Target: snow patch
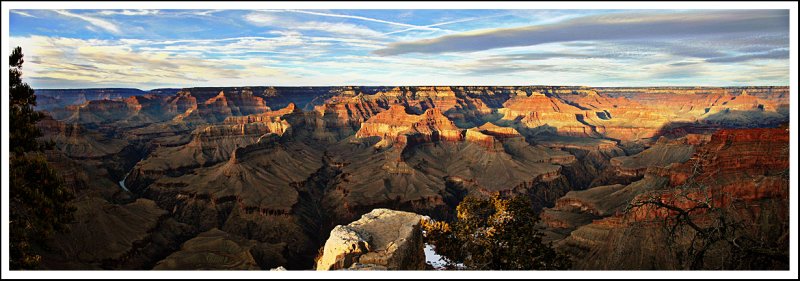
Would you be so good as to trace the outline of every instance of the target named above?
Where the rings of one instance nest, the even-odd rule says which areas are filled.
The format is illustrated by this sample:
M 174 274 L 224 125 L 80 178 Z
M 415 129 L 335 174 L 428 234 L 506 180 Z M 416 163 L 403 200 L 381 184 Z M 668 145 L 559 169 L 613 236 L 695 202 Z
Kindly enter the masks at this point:
M 434 248 L 432 245 L 425 243 L 425 248 L 424 250 L 426 259 L 426 263 L 429 264 L 435 268 L 433 269 L 440 270 L 444 270 L 446 265 L 446 262 L 442 256 L 435 252 Z

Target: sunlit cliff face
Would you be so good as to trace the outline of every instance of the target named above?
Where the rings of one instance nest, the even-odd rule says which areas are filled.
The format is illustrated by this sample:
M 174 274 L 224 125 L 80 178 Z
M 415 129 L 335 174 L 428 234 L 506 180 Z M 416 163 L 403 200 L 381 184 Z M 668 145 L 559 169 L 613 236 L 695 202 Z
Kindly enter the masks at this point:
M 677 208 L 695 208 L 677 219 L 696 220 L 695 227 L 715 226 L 717 208 L 742 227 L 724 235 L 745 233 L 747 242 L 777 250 L 768 261 L 740 262 L 735 269 L 785 269 L 782 250 L 788 249 L 789 175 L 789 10 L 341 10 L 30 10 L 10 10 L 10 46 L 21 46 L 25 56 L 23 79 L 35 89 L 37 107 L 46 117 L 36 125 L 55 146 L 41 153 L 75 196 L 68 203 L 77 209 L 68 231 L 47 239 L 42 255 L 42 269 L 272 269 L 280 266 L 291 270 L 338 269 L 358 259 L 357 269 L 426 269 L 420 218 L 453 222 L 466 196 L 527 197 L 525 219 L 536 223 L 542 240 L 573 260 L 573 269 L 684 269 L 683 247 L 696 245 L 690 232 L 673 237 L 662 232 Z M 720 269 L 731 264 L 730 256 L 758 252 L 712 246 L 702 269 Z M 677 207 L 667 210 L 639 203 L 657 198 Z
M 126 259 L 113 268 L 168 267 L 192 267 L 177 261 L 197 259 L 196 243 L 206 241 L 209 247 L 238 244 L 235 262 L 209 262 L 215 268 L 270 268 L 309 269 L 326 236 L 336 224 L 346 224 L 376 208 L 393 208 L 444 219 L 454 216 L 455 207 L 467 194 L 479 196 L 494 194 L 530 196 L 554 245 L 576 259 L 576 269 L 645 268 L 650 260 L 659 260 L 658 269 L 678 266 L 671 260 L 643 254 L 621 259 L 618 251 L 656 247 L 650 239 L 621 244 L 612 240 L 628 232 L 657 238 L 656 228 L 643 227 L 647 219 L 660 218 L 662 211 L 643 209 L 626 214 L 623 208 L 637 198 L 661 194 L 668 199 L 673 188 L 686 180 L 694 162 L 706 167 L 701 177 L 710 188 L 760 206 L 757 211 L 765 216 L 781 215 L 788 183 L 780 174 L 789 161 L 785 153 L 788 87 L 711 88 L 707 87 L 617 88 L 541 86 L 425 86 L 381 87 L 349 86 L 345 87 L 207 87 L 145 91 L 127 89 L 36 90 L 40 107 L 53 117 L 39 123 L 45 138 L 54 141 L 57 148 L 46 156 L 59 169 L 70 173 L 65 179 L 82 196 L 74 203 L 80 210 L 74 232 L 55 242 L 59 255 L 48 257 L 47 268 L 63 268 L 65 256 L 72 256 L 77 235 L 91 235 L 93 241 L 120 245 L 109 250 L 86 244 L 97 254 L 71 261 L 70 266 L 87 269 L 102 261 Z M 124 256 L 141 241 L 150 241 L 147 250 Z M 781 244 L 780 233 L 760 233 L 774 241 Z M 141 222 L 133 227 L 122 227 L 126 218 Z M 113 230 L 95 231 L 101 225 L 115 225 Z

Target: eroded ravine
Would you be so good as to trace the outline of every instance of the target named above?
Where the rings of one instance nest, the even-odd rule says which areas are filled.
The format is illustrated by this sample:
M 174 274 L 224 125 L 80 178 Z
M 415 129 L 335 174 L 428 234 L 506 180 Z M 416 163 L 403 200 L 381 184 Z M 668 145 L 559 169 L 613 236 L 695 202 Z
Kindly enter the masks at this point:
M 323 164 L 321 168 L 314 173 L 306 180 L 298 185 L 297 189 L 299 193 L 299 201 L 294 207 L 292 212 L 298 217 L 298 222 L 303 230 L 311 239 L 315 246 L 303 260 L 302 264 L 309 266 L 305 269 L 311 269 L 314 264 L 314 259 L 317 254 L 316 249 L 319 249 L 326 241 L 330 232 L 335 225 L 335 219 L 330 212 L 323 207 L 322 201 L 325 193 L 330 188 L 334 186 L 334 182 L 337 176 L 341 173 L 340 166 L 332 162 L 326 150 L 321 158 Z
M 378 94 L 348 87 L 332 98 L 313 102 L 325 106 L 294 105 L 295 97 L 282 96 L 278 91 L 253 92 L 224 89 L 185 90 L 179 95 L 165 98 L 151 97 L 99 103 L 86 109 L 124 110 L 133 101 L 162 105 L 163 113 L 150 107 L 138 112 L 125 111 L 114 122 L 159 122 L 169 120 L 165 126 L 127 125 L 135 130 L 125 144 L 131 146 L 89 168 L 65 160 L 61 165 L 77 171 L 70 180 L 83 195 L 104 197 L 111 205 L 98 200 L 83 202 L 86 213 L 106 212 L 99 217 L 115 222 L 126 217 L 125 209 L 147 204 L 147 212 L 165 214 L 149 216 L 147 228 L 137 229 L 136 242 L 121 251 L 125 258 L 104 260 L 103 267 L 124 267 L 127 260 L 141 268 L 151 267 L 174 253 L 173 260 L 193 250 L 180 251 L 181 245 L 200 235 L 259 249 L 255 261 L 262 269 L 277 264 L 293 269 L 311 269 L 315 255 L 335 225 L 346 224 L 377 207 L 416 212 L 439 219 L 451 219 L 459 202 L 468 194 L 523 194 L 533 197 L 537 209 L 553 209 L 554 219 L 573 219 L 567 210 L 558 209 L 585 197 L 566 196 L 577 191 L 615 190 L 643 180 L 641 174 L 650 168 L 635 161 L 628 167 L 613 167 L 611 159 L 638 155 L 656 140 L 642 136 L 664 128 L 652 127 L 667 119 L 624 99 L 610 100 L 590 89 L 512 87 L 476 89 L 460 87 L 400 87 L 384 89 Z M 83 148 L 108 144 L 107 137 L 99 138 L 96 133 L 68 140 L 79 143 L 95 137 L 98 141 L 79 147 L 65 141 L 61 147 L 75 155 L 88 150 Z M 281 127 L 263 140 L 245 132 L 257 122 Z M 192 128 L 215 127 L 213 136 L 191 139 Z M 52 122 L 51 134 L 74 137 L 63 125 Z M 692 124 L 670 131 L 670 140 L 695 130 Z M 86 114 L 76 121 L 91 123 L 109 114 Z M 622 123 L 626 116 L 642 115 L 642 124 Z M 129 238 L 114 234 L 97 240 L 114 242 Z M 70 159 L 91 164 L 96 160 L 85 155 Z M 78 227 L 96 231 L 106 226 L 82 224 Z M 160 169 L 141 169 L 148 159 Z M 642 144 L 621 142 L 620 138 L 638 139 Z M 172 113 L 186 115 L 177 121 L 170 118 Z M 125 195 L 113 200 L 109 190 Z M 591 219 L 577 218 L 576 223 L 591 223 Z M 271 109 L 267 110 L 260 101 L 256 97 L 262 98 Z M 239 154 L 230 150 L 246 146 Z M 200 109 L 182 112 L 188 106 Z M 130 204 L 137 200 L 156 202 Z M 155 240 L 160 246 L 145 246 Z M 607 132 L 614 137 L 598 137 Z M 573 100 L 562 104 L 561 98 Z M 243 116 L 230 116 L 264 111 Z M 89 123 L 88 130 L 97 129 Z M 113 121 L 102 126 L 112 127 Z

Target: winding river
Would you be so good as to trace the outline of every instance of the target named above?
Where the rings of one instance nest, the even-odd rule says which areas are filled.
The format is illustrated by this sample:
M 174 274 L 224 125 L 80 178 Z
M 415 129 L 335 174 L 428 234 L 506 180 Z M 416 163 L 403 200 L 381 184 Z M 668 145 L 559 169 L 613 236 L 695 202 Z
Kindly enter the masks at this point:
M 128 192 L 131 192 L 126 188 L 125 183 L 125 181 L 130 174 L 133 170 L 132 168 L 131 171 L 128 172 L 120 182 L 119 180 L 119 184 L 122 189 Z

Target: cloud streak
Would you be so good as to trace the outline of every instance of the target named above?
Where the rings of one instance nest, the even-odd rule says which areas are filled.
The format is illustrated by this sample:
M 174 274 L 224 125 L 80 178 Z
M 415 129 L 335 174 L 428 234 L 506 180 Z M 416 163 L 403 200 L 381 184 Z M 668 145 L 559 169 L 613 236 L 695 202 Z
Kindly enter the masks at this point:
M 475 17 L 469 18 L 450 21 L 437 23 L 423 26 L 413 27 L 401 30 L 385 33 L 384 34 L 384 35 L 388 35 L 416 30 L 423 30 L 426 28 L 430 28 L 438 26 L 448 25 L 452 24 L 472 21 L 477 20 L 492 18 L 502 16 L 500 15 L 496 15 L 498 16 L 482 17 Z
M 67 17 L 76 18 L 87 22 L 94 26 L 98 27 L 111 33 L 120 35 L 121 31 L 117 25 L 109 21 L 103 19 L 72 13 L 65 10 L 55 10 L 55 12 L 59 14 Z
M 415 29 L 434 31 L 447 31 L 443 29 L 427 26 L 410 24 L 390 21 L 374 18 L 359 16 L 340 14 L 318 12 L 303 10 L 293 10 L 289 9 L 287 10 L 263 10 L 270 12 L 290 12 L 329 17 L 344 18 L 354 19 L 373 22 L 381 23 L 385 24 L 398 26 L 409 27 Z
M 374 30 L 364 26 L 349 23 L 339 22 L 302 21 L 297 21 L 291 18 L 279 17 L 275 15 L 266 13 L 259 13 L 257 12 L 248 14 L 244 17 L 246 21 L 254 25 L 264 27 L 268 26 L 284 28 L 292 30 L 296 30 L 307 31 L 305 30 L 320 31 L 343 35 L 347 35 L 370 38 L 375 38 L 386 37 L 383 33 Z
M 789 22 L 789 10 L 753 10 L 715 11 L 672 13 L 649 13 L 600 15 L 577 18 L 553 24 L 537 25 L 513 28 L 493 29 L 449 35 L 431 39 L 426 39 L 407 42 L 395 42 L 382 49 L 372 52 L 378 55 L 387 56 L 411 53 L 429 53 L 470 52 L 508 47 L 537 45 L 546 43 L 580 41 L 609 41 L 679 38 L 708 35 L 781 32 L 788 32 Z
M 98 14 L 105 15 L 115 15 L 134 16 L 138 16 L 155 15 L 160 13 L 160 11 L 158 10 L 148 10 L 143 9 L 139 10 L 124 10 L 120 11 L 116 10 L 108 10 L 102 11 Z
M 651 10 L 610 11 L 562 10 L 549 11 L 527 10 L 493 10 L 471 11 L 436 10 L 404 13 L 400 10 L 361 10 L 352 15 L 336 10 L 116 10 L 18 10 L 40 18 L 34 19 L 11 11 L 10 44 L 22 46 L 26 54 L 26 74 L 34 87 L 66 85 L 77 87 L 122 86 L 138 88 L 229 85 L 337 85 L 364 83 L 375 85 L 435 84 L 494 85 L 552 84 L 604 86 L 677 85 L 783 85 L 789 82 L 789 22 L 783 10 L 705 10 L 701 11 Z
M 723 63 L 739 62 L 755 60 L 760 59 L 789 59 L 789 49 L 777 49 L 766 52 L 749 54 L 732 56 L 711 58 L 705 60 L 706 62 Z
M 270 66 L 270 61 L 263 58 L 200 58 L 180 52 L 174 52 L 166 48 L 156 49 L 138 49 L 128 41 L 114 40 L 87 40 L 33 36 L 31 37 L 10 37 L 11 42 L 22 47 L 26 52 L 26 76 L 31 78 L 34 82 L 38 80 L 60 80 L 80 81 L 87 84 L 101 85 L 114 84 L 134 84 L 145 85 L 167 81 L 179 84 L 216 81 L 229 81 L 270 77 L 285 77 L 284 71 Z M 253 42 L 236 42 L 248 46 Z
M 21 11 L 17 10 L 11 10 L 11 14 L 12 13 L 27 17 L 31 17 L 36 18 L 36 17 L 26 12 Z

